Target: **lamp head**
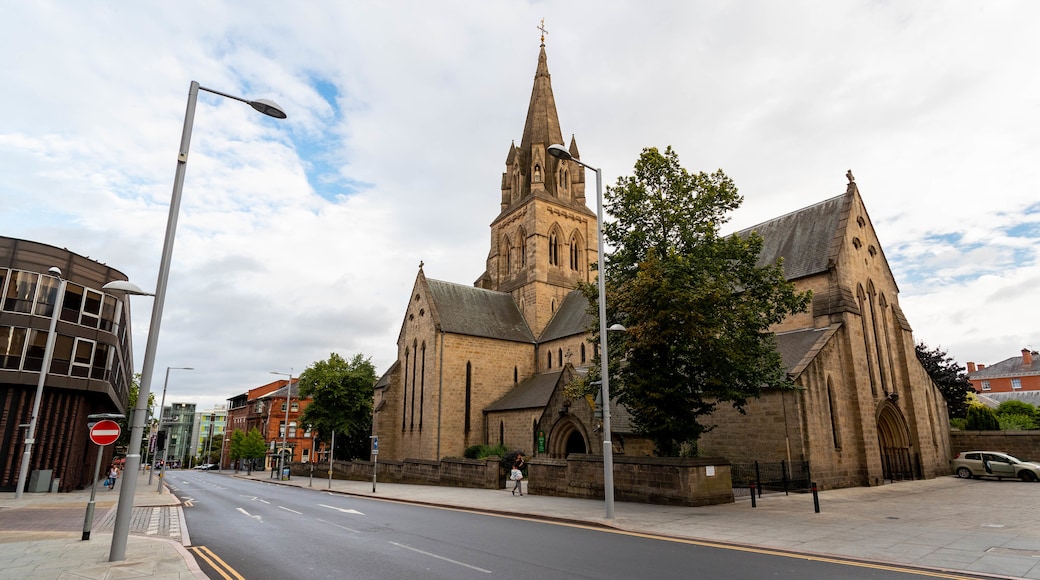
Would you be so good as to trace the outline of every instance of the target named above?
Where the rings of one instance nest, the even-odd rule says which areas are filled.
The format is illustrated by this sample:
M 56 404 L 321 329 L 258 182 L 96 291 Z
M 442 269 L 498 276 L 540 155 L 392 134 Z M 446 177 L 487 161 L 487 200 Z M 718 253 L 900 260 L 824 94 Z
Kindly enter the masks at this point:
M 123 292 L 130 295 L 155 296 L 153 295 L 155 294 L 145 291 L 135 284 L 131 282 L 118 280 L 107 283 L 102 286 L 102 290 L 113 292 Z
M 249 105 L 257 111 L 274 118 L 281 119 L 287 118 L 287 115 L 279 105 L 273 101 L 268 99 L 258 99 L 247 102 Z
M 51 267 L 50 269 L 49 267 L 48 273 L 59 278 L 63 277 L 62 276 L 62 272 L 59 268 L 55 267 Z
M 567 149 L 563 145 L 559 144 L 552 144 L 547 149 L 547 153 L 554 157 L 558 159 L 567 160 L 571 160 L 574 158 Z

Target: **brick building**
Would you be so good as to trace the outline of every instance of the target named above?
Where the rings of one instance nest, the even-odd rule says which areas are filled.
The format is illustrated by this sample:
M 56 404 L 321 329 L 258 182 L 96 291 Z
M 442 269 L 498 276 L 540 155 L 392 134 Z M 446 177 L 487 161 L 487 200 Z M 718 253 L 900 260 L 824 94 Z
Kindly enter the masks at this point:
M 602 453 L 597 440 L 600 425 L 595 400 L 570 400 L 562 387 L 588 368 L 596 353 L 596 340 L 589 342 L 587 302 L 574 285 L 596 279 L 590 265 L 597 261 L 596 215 L 586 206 L 584 168 L 546 155 L 548 145 L 564 143 L 555 105 L 543 43 L 521 142 L 509 146 L 501 182 L 500 214 L 491 222 L 491 243 L 484 274 L 471 286 L 427 279 L 420 264 L 398 338 L 398 358 L 376 384 L 373 431 L 379 436 L 382 459 L 434 459 L 461 455 L 469 445 L 498 443 L 533 454 L 561 458 L 570 453 Z M 949 433 L 945 402 L 915 357 L 911 329 L 897 303 L 898 289 L 850 172 L 846 193 L 755 227 L 765 240 L 761 264 L 783 258 L 786 276 L 802 291 L 814 291 L 811 310 L 794 315 L 773 329 L 785 364 L 798 390 L 768 393 L 752 403 L 746 416 L 721 410 L 714 418 L 720 426 L 700 440 L 702 452 L 738 461 L 808 461 L 813 476 L 824 488 L 875 484 L 886 479 L 935 476 L 948 471 Z M 653 451 L 649 441 L 633 432 L 626 409 L 611 405 L 614 453 L 644 455 Z M 574 136 L 568 145 L 572 157 L 580 158 Z
M 984 393 L 1000 393 L 1028 391 L 1040 391 L 1040 355 L 1028 348 L 1023 348 L 1020 356 L 1008 358 L 998 363 L 988 366 L 971 362 L 967 362 L 968 379 L 977 392 Z

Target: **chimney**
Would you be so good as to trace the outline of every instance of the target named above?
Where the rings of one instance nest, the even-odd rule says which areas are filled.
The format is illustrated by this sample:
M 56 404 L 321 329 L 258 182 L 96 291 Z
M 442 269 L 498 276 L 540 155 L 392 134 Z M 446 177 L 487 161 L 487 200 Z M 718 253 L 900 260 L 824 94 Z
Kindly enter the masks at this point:
M 976 372 L 976 367 L 974 362 L 967 362 L 967 369 L 968 373 L 972 373 Z
M 977 366 L 978 370 L 982 370 L 985 368 L 985 364 L 979 363 Z
M 1024 348 L 1021 350 L 1022 356 L 1022 362 L 1023 366 L 1032 366 L 1032 354 L 1029 348 Z

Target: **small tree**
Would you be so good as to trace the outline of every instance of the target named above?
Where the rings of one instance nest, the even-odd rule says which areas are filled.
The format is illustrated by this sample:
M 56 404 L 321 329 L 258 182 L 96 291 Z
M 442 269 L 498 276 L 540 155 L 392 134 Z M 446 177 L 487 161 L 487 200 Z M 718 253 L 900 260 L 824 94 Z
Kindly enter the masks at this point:
M 247 469 L 250 474 L 253 468 L 253 464 L 256 459 L 264 459 L 268 448 L 260 431 L 254 426 L 243 439 L 240 452 L 243 459 L 247 460 Z
M 1001 403 L 995 411 L 999 421 L 1001 430 L 1035 430 L 1039 428 L 1036 419 L 1037 408 L 1033 405 L 1023 401 L 1013 400 L 1008 400 Z
M 953 358 L 940 348 L 930 349 L 922 342 L 915 345 L 915 351 L 918 359 L 942 394 L 948 407 L 948 413 L 951 418 L 965 418 L 969 406 L 968 395 L 975 392 L 968 378 L 965 367 L 959 366 Z
M 966 428 L 969 430 L 1000 430 L 1000 426 L 998 418 L 995 412 L 991 409 L 983 405 L 971 405 L 967 411 L 967 421 Z
M 246 436 L 243 431 L 236 429 L 231 433 L 229 447 L 229 457 L 232 462 L 235 462 L 235 469 L 237 473 L 239 470 L 239 465 L 238 460 L 243 459 L 243 446 Z

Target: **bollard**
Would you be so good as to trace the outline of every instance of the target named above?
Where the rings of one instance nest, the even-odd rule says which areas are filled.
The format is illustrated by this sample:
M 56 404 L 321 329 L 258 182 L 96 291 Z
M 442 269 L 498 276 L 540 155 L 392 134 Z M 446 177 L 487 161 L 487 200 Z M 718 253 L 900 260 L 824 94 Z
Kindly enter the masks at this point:
M 818 491 L 816 482 L 812 482 L 811 486 L 814 504 L 814 509 L 815 513 L 820 513 L 820 508 L 818 495 Z
M 755 494 L 755 487 L 756 489 L 755 483 L 751 483 L 750 485 L 751 499 L 752 507 L 755 508 L 757 507 L 756 499 Z

